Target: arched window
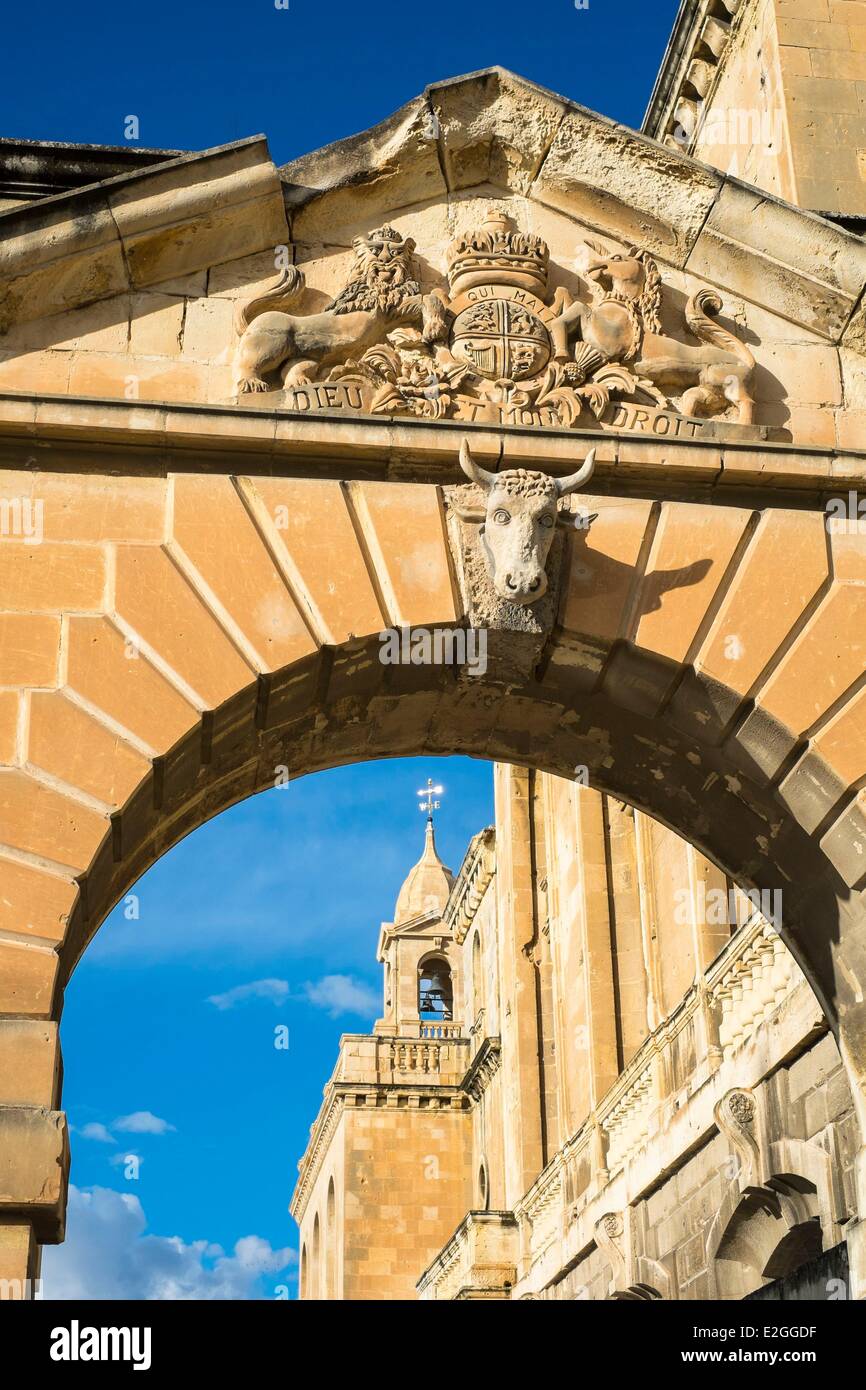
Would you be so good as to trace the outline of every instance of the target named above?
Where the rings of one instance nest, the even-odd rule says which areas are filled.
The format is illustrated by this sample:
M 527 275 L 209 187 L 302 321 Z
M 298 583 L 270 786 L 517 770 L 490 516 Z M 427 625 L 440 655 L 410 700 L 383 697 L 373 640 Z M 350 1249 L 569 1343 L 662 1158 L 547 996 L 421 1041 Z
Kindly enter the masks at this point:
M 434 957 L 420 963 L 418 977 L 418 1009 L 421 1019 L 435 1021 L 448 1021 L 453 1019 L 453 991 L 451 969 L 447 961 L 441 957 Z
M 472 945 L 472 975 L 473 997 L 473 1017 L 471 1023 L 475 1023 L 483 1007 L 484 999 L 480 937 L 478 930 L 476 930 Z
M 336 1298 L 336 1258 L 337 1250 L 335 1190 L 333 1176 L 329 1182 L 326 1207 L 324 1251 L 324 1265 L 325 1279 L 324 1298 L 331 1300 Z
M 486 1165 L 483 1161 L 479 1167 L 478 1176 L 478 1210 L 485 1211 L 489 1210 L 489 1202 L 490 1198 L 488 1177 Z
M 309 1299 L 309 1260 L 306 1243 L 302 1244 L 300 1263 L 300 1285 L 301 1299 Z
M 321 1256 L 321 1245 L 319 1216 L 317 1212 L 314 1220 L 308 1297 L 314 1300 L 319 1299 L 321 1295 L 320 1284 Z

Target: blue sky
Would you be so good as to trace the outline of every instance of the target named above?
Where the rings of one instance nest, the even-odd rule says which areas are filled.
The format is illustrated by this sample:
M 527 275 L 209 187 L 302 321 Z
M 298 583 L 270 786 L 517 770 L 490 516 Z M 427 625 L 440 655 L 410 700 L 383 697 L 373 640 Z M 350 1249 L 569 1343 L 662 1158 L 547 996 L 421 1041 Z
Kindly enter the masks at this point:
M 390 918 L 401 883 L 423 849 L 424 820 L 415 794 L 429 776 L 445 785 L 436 838 L 444 860 L 456 871 L 472 833 L 492 821 L 492 766 L 486 762 L 456 759 L 388 760 L 319 773 L 250 799 L 203 826 L 153 866 L 105 922 L 68 986 L 62 1029 L 65 1068 L 64 1105 L 72 1127 L 72 1194 L 67 1245 L 44 1255 L 45 1296 L 124 1293 L 128 1295 L 273 1296 L 281 1284 L 295 1293 L 295 1248 L 281 1274 L 270 1252 L 297 1246 L 295 1229 L 286 1210 L 307 1136 L 336 1057 L 341 1032 L 366 1032 L 381 1009 L 381 972 L 374 954 L 380 923 Z M 277 1028 L 288 1028 L 288 1050 L 274 1047 Z
M 68 1244 L 45 1253 L 45 1296 L 251 1298 L 296 1290 L 295 1233 L 286 1210 L 296 1169 L 343 1031 L 365 1031 L 378 1010 L 380 980 L 374 954 L 380 920 L 390 917 L 399 885 L 421 851 L 423 824 L 413 793 L 429 774 L 447 786 L 438 834 L 445 859 L 456 869 L 471 835 L 493 819 L 491 767 L 459 759 L 385 762 L 320 774 L 246 802 L 199 830 L 158 863 L 137 885 L 138 918 L 127 918 L 122 904 L 104 925 L 68 987 L 62 1033 L 66 1075 L 64 1102 L 74 1132 Z M 198 150 L 264 131 L 279 163 L 378 122 L 433 81 L 497 63 L 631 126 L 639 125 L 677 8 L 677 0 L 591 0 L 585 9 L 568 0 L 376 7 L 294 0 L 286 11 L 267 0 L 189 6 L 156 1 L 145 8 L 102 3 L 25 5 L 6 29 L 0 131 L 6 137 L 121 144 L 126 116 L 137 115 L 142 145 Z M 274 1028 L 289 1027 L 289 1050 L 274 1048 Z M 128 1154 L 141 1160 L 137 1178 L 129 1178 Z
M 289 9 L 278 9 L 272 0 L 213 0 L 207 4 L 124 5 L 98 0 L 82 5 L 46 1 L 16 8 L 14 24 L 5 25 L 0 127 L 5 136 L 122 145 L 126 115 L 139 116 L 141 145 L 198 150 L 260 132 L 268 134 L 274 158 L 280 163 L 378 122 L 433 81 L 498 64 L 634 127 L 640 123 L 679 0 L 593 0 L 582 10 L 571 0 L 544 0 L 529 6 L 510 0 L 364 6 L 356 0 L 289 0 Z

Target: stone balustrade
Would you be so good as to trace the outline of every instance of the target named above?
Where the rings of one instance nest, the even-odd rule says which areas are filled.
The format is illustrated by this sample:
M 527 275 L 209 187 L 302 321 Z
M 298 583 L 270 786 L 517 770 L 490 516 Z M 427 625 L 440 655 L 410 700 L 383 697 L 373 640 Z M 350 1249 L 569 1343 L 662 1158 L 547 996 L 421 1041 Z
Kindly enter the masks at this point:
M 700 1136 L 710 1137 L 715 1128 L 713 1105 L 727 1086 L 757 1084 L 769 1065 L 782 1060 L 803 1031 L 803 1006 L 816 1006 L 804 976 L 772 926 L 756 912 L 731 940 L 679 1006 L 645 1042 L 592 1114 L 552 1159 L 515 1210 L 521 1234 L 517 1290 L 519 1297 L 537 1283 L 548 1263 L 560 1259 L 565 1249 L 577 1252 L 595 1240 L 595 1223 L 608 1209 L 622 1209 L 644 1190 L 650 1174 L 675 1166 Z M 750 1042 L 773 1014 L 780 1024 L 772 1033 L 762 1030 L 764 1050 L 748 1051 Z M 772 1056 L 765 1055 L 769 1037 Z

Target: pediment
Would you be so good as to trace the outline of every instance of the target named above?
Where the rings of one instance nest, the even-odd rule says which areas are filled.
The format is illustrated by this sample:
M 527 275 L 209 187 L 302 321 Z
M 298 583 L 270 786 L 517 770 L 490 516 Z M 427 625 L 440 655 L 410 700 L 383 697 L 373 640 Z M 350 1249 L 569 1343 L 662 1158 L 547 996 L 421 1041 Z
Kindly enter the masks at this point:
M 866 247 L 863 240 L 499 68 L 433 85 L 380 125 L 275 169 L 263 138 L 177 158 L 0 214 L 0 390 L 131 398 L 157 400 L 241 403 L 290 411 L 424 415 L 431 399 L 440 418 L 510 424 L 653 429 L 659 436 L 758 438 L 847 447 L 861 446 L 866 413 Z M 386 227 L 409 249 L 420 298 L 439 295 L 449 322 L 435 341 L 440 366 L 429 379 L 429 321 L 419 313 L 353 340 L 343 315 L 343 348 L 306 340 L 256 377 L 262 394 L 238 396 L 238 308 L 252 304 L 251 318 L 271 306 L 263 298 L 281 268 L 290 292 L 273 307 L 305 321 L 327 313 L 358 277 L 358 242 Z M 453 293 L 455 244 L 478 236 L 491 219 L 546 248 L 548 278 L 529 283 L 524 326 L 542 346 L 528 369 L 516 370 L 529 351 L 506 303 L 482 347 L 471 342 L 484 316 L 467 317 L 457 346 L 450 326 L 469 301 Z M 636 253 L 657 282 L 653 352 L 684 356 L 666 376 L 627 343 L 629 307 L 599 316 L 605 287 L 596 263 Z M 503 304 L 495 286 L 507 283 L 507 250 L 490 269 L 489 298 Z M 709 372 L 688 375 L 689 354 L 710 354 Z M 494 399 L 499 379 L 513 383 L 505 404 Z M 562 314 L 572 314 L 563 351 Z M 475 374 L 468 388 L 455 363 Z M 600 368 L 589 348 L 608 354 Z
M 381 960 L 385 949 L 391 941 L 398 939 L 428 940 L 434 938 L 450 939 L 451 933 L 438 913 L 433 912 L 422 915 L 404 924 L 382 923 L 377 948 L 377 959 Z

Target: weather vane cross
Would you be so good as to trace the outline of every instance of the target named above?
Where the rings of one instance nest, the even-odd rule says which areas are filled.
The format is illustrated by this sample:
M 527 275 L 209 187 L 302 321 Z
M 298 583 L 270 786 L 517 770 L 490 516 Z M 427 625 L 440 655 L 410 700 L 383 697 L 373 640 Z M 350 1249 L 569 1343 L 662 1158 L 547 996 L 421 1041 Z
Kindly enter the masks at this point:
M 435 798 L 442 794 L 445 789 L 440 785 L 434 785 L 432 779 L 428 778 L 426 788 L 418 790 L 417 795 L 424 799 L 419 802 L 419 810 L 427 813 L 428 822 L 433 820 L 433 811 L 440 808 L 440 801 Z

